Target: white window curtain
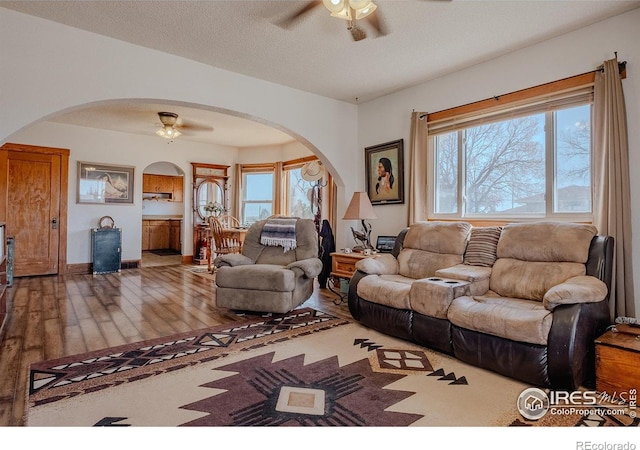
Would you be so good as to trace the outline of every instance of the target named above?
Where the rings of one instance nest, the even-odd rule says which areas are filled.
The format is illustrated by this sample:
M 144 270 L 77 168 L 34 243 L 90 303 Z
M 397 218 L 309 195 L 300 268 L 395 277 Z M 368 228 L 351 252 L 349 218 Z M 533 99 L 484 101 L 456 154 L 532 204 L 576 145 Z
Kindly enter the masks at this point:
M 617 58 L 605 62 L 601 70 L 595 74 L 594 98 L 593 167 L 593 222 L 600 234 L 612 235 L 615 240 L 612 285 L 610 296 L 610 313 L 612 321 L 616 316 L 626 316 L 635 317 L 635 309 L 632 264 L 631 220 L 628 144 L 628 140 L 625 103 Z
M 427 170 L 428 140 L 427 113 L 413 111 L 411 118 L 410 155 L 409 189 L 408 198 L 408 223 L 409 225 L 419 221 L 427 220 L 427 213 L 426 209 L 427 201 Z

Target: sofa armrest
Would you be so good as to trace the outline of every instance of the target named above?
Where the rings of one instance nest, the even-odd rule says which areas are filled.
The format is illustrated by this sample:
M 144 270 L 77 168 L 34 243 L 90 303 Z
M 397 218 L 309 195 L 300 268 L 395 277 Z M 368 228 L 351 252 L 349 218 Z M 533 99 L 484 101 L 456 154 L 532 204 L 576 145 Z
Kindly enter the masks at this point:
M 491 267 L 474 266 L 463 264 L 459 264 L 446 268 L 440 269 L 435 272 L 435 275 L 439 277 L 448 278 L 469 282 L 480 281 L 489 279 L 491 275 Z
M 317 258 L 309 258 L 306 259 L 295 261 L 287 265 L 286 268 L 292 270 L 296 269 L 301 271 L 303 275 L 309 278 L 314 278 L 319 275 L 322 271 L 323 267 L 322 261 Z
M 383 253 L 357 261 L 355 265 L 356 269 L 367 274 L 371 275 L 375 274 L 380 275 L 393 275 L 398 273 L 399 267 L 397 259 L 391 254 Z
M 587 303 L 598 302 L 605 300 L 607 296 L 608 292 L 606 284 L 597 278 L 592 276 L 577 276 L 569 279 L 564 282 L 549 289 L 545 294 L 543 298 L 543 304 L 547 310 L 553 311 L 557 306 L 565 304 Z
M 475 296 L 484 294 L 489 290 L 490 280 L 492 270 L 491 267 L 475 266 L 464 264 L 459 264 L 457 265 L 437 270 L 434 274 L 438 277 L 464 281 L 468 282 L 469 295 Z
M 227 255 L 222 255 L 215 258 L 213 263 L 216 268 L 226 266 L 233 267 L 237 266 L 244 265 L 254 264 L 254 261 L 248 257 L 241 254 L 225 254 Z

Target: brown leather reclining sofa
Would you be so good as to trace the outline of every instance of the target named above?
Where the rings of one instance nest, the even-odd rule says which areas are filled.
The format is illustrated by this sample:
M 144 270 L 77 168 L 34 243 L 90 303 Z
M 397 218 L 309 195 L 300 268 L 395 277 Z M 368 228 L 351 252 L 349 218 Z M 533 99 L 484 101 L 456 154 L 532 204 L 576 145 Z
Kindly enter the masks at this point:
M 510 224 L 503 227 L 474 227 L 465 222 L 419 222 L 402 231 L 391 254 L 381 254 L 359 261 L 349 286 L 348 305 L 354 319 L 381 332 L 414 342 L 454 356 L 460 360 L 537 386 L 572 390 L 581 386 L 594 387 L 594 339 L 610 325 L 608 302 L 612 271 L 613 237 L 597 235 L 597 230 L 592 225 L 552 222 Z

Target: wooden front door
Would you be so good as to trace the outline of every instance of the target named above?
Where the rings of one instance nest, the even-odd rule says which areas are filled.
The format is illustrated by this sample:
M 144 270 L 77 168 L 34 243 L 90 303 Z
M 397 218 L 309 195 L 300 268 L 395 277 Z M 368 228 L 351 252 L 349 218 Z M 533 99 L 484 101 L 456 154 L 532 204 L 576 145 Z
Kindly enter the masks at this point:
M 4 216 L 7 226 L 7 235 L 14 237 L 14 277 L 55 274 L 60 272 L 61 250 L 66 258 L 66 251 L 61 248 L 61 240 L 66 243 L 66 239 L 61 239 L 61 225 L 67 222 L 62 216 L 62 208 L 66 216 L 66 181 L 61 184 L 61 176 L 68 172 L 62 168 L 67 159 L 62 155 L 40 149 L 35 152 L 21 150 L 19 151 L 6 151 L 4 160 L 6 179 L 6 207 Z

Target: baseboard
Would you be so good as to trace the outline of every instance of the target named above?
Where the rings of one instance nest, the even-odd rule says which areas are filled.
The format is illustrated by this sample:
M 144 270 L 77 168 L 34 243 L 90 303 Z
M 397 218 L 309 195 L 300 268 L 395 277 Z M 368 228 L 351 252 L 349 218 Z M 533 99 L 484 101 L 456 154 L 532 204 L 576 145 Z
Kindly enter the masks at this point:
M 71 274 L 69 275 L 78 274 L 87 274 L 92 273 L 92 264 L 90 263 L 81 263 L 77 264 L 67 264 L 65 274 Z
M 68 264 L 66 270 L 65 274 L 89 274 L 93 273 L 92 263 L 80 263 L 78 264 Z M 140 260 L 130 260 L 126 261 L 121 261 L 121 270 L 131 269 L 135 269 L 140 267 Z
M 139 260 L 130 260 L 128 261 L 122 261 L 121 264 L 121 269 L 135 269 L 140 267 L 141 265 L 141 261 Z
M 193 255 L 182 255 L 182 264 L 192 264 L 193 262 Z

